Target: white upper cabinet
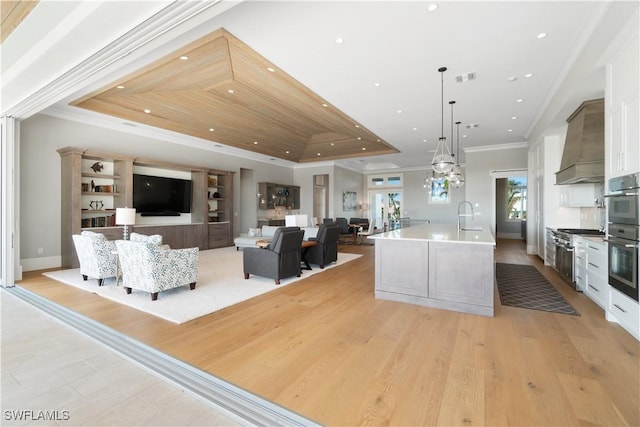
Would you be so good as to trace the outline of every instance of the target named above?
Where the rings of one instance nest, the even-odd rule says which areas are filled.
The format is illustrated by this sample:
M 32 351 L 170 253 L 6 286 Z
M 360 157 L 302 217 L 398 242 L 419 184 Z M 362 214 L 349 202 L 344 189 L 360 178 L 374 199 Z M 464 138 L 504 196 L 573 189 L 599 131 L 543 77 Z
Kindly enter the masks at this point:
M 605 140 L 606 152 L 606 173 L 607 179 L 632 173 L 640 172 L 640 112 L 639 77 L 640 70 L 639 43 L 637 38 L 626 45 L 607 67 L 606 122 Z

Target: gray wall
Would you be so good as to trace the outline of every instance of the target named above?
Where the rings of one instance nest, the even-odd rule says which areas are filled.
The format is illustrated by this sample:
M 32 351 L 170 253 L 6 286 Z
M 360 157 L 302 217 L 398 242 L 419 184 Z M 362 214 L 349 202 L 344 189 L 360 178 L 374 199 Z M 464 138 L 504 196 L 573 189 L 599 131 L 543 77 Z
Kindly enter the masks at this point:
M 491 228 L 495 234 L 495 225 L 494 221 L 495 205 L 493 199 L 495 191 L 495 179 L 490 172 L 495 171 L 503 171 L 511 169 L 527 169 L 527 147 L 521 148 L 508 148 L 499 150 L 481 151 L 472 151 L 466 153 L 467 175 L 466 190 L 467 198 L 474 206 L 476 217 L 476 222 Z
M 71 146 L 192 166 L 200 166 L 235 171 L 234 183 L 235 195 L 240 193 L 240 168 L 253 169 L 255 182 L 264 181 L 294 183 L 293 169 L 168 142 L 120 132 L 104 128 L 38 114 L 21 122 L 20 192 L 20 257 L 24 271 L 60 266 L 60 204 L 61 184 L 60 157 L 56 150 L 63 147 Z M 241 202 L 240 197 L 234 197 L 235 226 L 234 235 L 239 235 Z M 302 194 L 313 192 L 310 180 L 301 190 Z

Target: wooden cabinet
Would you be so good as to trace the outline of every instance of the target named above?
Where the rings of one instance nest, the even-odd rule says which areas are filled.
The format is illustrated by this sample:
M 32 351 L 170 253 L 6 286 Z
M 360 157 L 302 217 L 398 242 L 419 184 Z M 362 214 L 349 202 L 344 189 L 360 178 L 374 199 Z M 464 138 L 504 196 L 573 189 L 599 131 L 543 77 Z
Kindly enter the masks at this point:
M 230 224 L 227 222 L 223 223 L 208 223 L 208 246 L 210 249 L 230 246 L 231 242 L 230 233 Z
M 591 207 L 595 206 L 596 190 L 595 184 L 587 184 L 560 185 L 560 206 L 567 207 Z
M 259 202 L 259 209 L 274 209 L 278 206 L 282 206 L 288 209 L 300 209 L 300 187 L 291 185 L 278 184 L 272 183 L 262 182 L 258 184 Z
M 608 304 L 608 269 L 607 248 L 605 242 L 595 242 L 585 238 L 586 244 L 586 284 L 584 291 L 590 298 L 605 310 Z
M 607 179 L 640 171 L 640 103 L 638 74 L 640 71 L 638 65 L 640 61 L 638 39 L 636 38 L 623 49 L 607 67 L 606 103 L 606 130 L 605 135 Z
M 207 232 L 209 248 L 216 248 L 230 246 L 232 242 L 233 218 L 233 172 L 216 170 L 207 170 L 206 199 L 206 214 L 208 225 Z
M 233 227 L 233 172 L 147 160 L 72 147 L 58 149 L 61 159 L 61 262 L 64 267 L 79 267 L 72 239 L 72 234 L 79 234 L 84 228 L 105 234 L 110 239 L 121 239 L 123 232 L 122 227 L 115 226 L 115 209 L 121 207 L 133 207 L 133 179 L 134 167 L 156 168 L 190 173 L 192 185 L 191 213 L 186 223 L 159 224 L 136 224 L 131 230 L 143 234 L 162 234 L 164 242 L 173 248 L 196 247 L 204 249 L 231 245 L 231 235 Z M 213 227 L 213 234 L 207 226 L 208 222 L 224 224 L 220 227 Z
M 79 263 L 73 246 L 72 235 L 80 233 L 83 228 L 90 228 L 106 234 L 110 237 L 117 236 L 122 237 L 122 227 L 115 227 L 115 208 L 132 206 L 132 159 L 116 155 L 85 150 L 73 147 L 58 149 L 61 159 L 61 262 L 63 267 L 78 267 Z

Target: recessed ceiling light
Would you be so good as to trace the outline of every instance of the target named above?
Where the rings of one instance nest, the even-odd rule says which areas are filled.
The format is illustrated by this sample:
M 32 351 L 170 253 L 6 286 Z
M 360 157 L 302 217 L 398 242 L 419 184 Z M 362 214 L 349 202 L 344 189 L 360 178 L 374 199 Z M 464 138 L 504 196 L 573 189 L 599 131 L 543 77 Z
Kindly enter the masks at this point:
M 321 154 L 319 152 L 315 155 L 320 156 Z
M 516 102 L 518 103 L 522 103 L 523 101 L 523 99 L 517 99 Z
M 508 132 L 512 132 L 514 130 L 512 129 L 508 129 Z
M 516 120 L 517 118 L 517 116 L 512 116 L 511 118 L 512 120 Z
M 513 82 L 517 80 L 518 78 L 515 76 L 511 76 L 506 79 L 510 82 Z
M 357 123 L 355 126 L 356 128 L 360 128 L 360 127 Z
M 344 39 L 339 37 L 335 39 L 335 42 L 338 44 L 342 44 L 344 41 Z
M 374 85 L 376 87 L 380 87 L 381 84 L 379 82 L 375 82 Z
M 268 71 L 273 73 L 274 71 L 275 73 L 275 69 L 271 67 L 267 67 L 267 69 Z
M 415 127 L 414 126 L 413 131 L 417 131 L 417 128 Z
M 331 146 L 335 146 L 335 143 L 331 142 L 333 143 L 330 143 Z
M 228 89 L 228 91 L 226 91 L 230 94 L 233 94 L 234 92 L 234 90 L 232 89 Z
M 546 37 L 548 33 L 542 32 L 540 33 L 536 36 L 537 39 L 541 39 Z
M 366 147 L 362 147 L 362 151 L 366 151 Z
M 361 137 L 357 137 L 357 140 L 362 140 L 362 138 Z
M 467 138 L 467 134 L 463 134 L 462 136 L 463 138 Z
M 534 75 L 532 73 L 528 73 L 523 76 L 526 78 L 530 78 Z
M 430 4 L 427 8 L 428 11 L 431 12 L 432 12 L 438 9 L 438 5 L 436 4 Z
M 184 61 L 188 60 L 190 58 L 187 56 L 180 56 L 180 59 Z
M 126 87 L 122 85 L 118 85 L 117 88 L 119 89 L 123 89 Z
M 428 142 L 427 139 L 423 139 L 423 143 L 427 143 Z
M 290 154 L 290 150 L 286 150 L 285 152 L 286 154 Z
M 211 132 L 214 132 L 215 129 L 213 128 L 209 128 L 210 133 Z
M 149 109 L 146 109 L 145 108 L 144 113 L 148 114 L 151 113 L 151 110 Z
M 399 114 L 402 114 L 403 111 L 401 110 L 397 110 L 398 115 Z
M 257 141 L 253 141 L 254 146 L 255 145 L 258 145 L 260 143 Z

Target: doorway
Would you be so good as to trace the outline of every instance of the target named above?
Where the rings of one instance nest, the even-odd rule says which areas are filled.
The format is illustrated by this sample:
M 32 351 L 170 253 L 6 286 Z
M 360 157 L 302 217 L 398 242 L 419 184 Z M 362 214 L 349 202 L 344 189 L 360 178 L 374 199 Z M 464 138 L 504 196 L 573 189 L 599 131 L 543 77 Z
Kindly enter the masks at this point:
M 502 239 L 511 239 L 526 240 L 527 200 L 527 173 L 526 169 L 517 170 L 501 171 L 495 171 L 491 173 L 494 181 L 493 190 L 493 199 L 494 203 L 493 218 L 492 222 L 494 227 L 496 237 Z
M 329 217 L 329 193 L 328 189 L 329 179 L 329 174 L 313 175 L 313 217 L 317 218 L 318 222 L 322 223 L 323 218 Z
M 402 190 L 377 190 L 368 192 L 368 202 L 365 206 L 369 208 L 368 215 L 369 220 L 374 222 L 374 227 L 379 230 L 391 230 L 401 227 L 401 222 Z M 367 214 L 363 208 L 363 215 Z

